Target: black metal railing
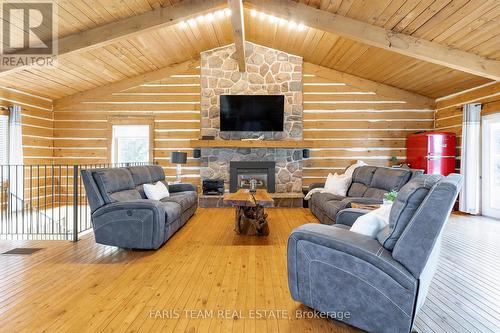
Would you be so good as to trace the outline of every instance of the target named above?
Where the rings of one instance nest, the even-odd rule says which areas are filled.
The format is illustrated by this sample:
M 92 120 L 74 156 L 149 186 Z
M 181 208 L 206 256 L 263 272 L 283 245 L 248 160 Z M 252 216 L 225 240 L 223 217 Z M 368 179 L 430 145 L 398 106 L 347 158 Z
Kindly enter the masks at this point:
M 81 169 L 88 169 L 118 167 L 141 165 L 148 165 L 149 163 L 135 163 L 67 165 L 0 165 L 0 239 L 28 239 L 51 240 L 56 239 L 77 241 L 80 235 L 91 230 L 92 226 L 90 216 L 90 209 L 80 173 Z

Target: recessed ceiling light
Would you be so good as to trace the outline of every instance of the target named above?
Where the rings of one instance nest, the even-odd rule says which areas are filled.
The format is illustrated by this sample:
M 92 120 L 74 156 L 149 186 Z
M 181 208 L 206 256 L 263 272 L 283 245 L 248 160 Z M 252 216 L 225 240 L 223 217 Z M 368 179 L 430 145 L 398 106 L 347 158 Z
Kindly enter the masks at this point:
M 216 16 L 219 18 L 223 18 L 224 16 L 224 11 L 222 10 L 220 10 L 216 12 Z
M 213 13 L 209 13 L 205 16 L 207 20 L 207 21 L 212 22 L 214 19 L 214 15 Z
M 188 24 L 192 26 L 195 25 L 196 25 L 196 20 L 194 19 L 189 19 L 187 22 Z
M 265 19 L 265 18 L 267 15 L 265 13 L 261 12 L 259 14 L 259 18 L 261 19 Z
M 301 23 L 298 25 L 298 30 L 300 31 L 304 31 L 305 29 L 305 25 Z
M 257 15 L 257 11 L 254 9 L 251 10 L 251 15 L 252 17 L 256 17 Z
M 297 23 L 296 23 L 293 21 L 289 21 L 288 24 L 289 28 L 295 28 L 297 27 Z
M 188 25 L 185 21 L 181 21 L 183 22 L 180 22 L 180 26 L 182 29 L 186 29 L 188 26 Z
M 227 8 L 224 10 L 224 14 L 227 16 L 230 16 L 232 13 L 231 9 Z

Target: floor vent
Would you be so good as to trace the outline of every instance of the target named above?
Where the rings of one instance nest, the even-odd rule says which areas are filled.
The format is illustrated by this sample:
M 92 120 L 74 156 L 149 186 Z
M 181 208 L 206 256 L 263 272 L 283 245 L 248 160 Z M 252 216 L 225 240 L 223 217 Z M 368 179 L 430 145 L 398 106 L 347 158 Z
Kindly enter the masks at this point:
M 30 255 L 43 249 L 41 248 L 15 248 L 6 252 L 2 253 L 4 255 Z

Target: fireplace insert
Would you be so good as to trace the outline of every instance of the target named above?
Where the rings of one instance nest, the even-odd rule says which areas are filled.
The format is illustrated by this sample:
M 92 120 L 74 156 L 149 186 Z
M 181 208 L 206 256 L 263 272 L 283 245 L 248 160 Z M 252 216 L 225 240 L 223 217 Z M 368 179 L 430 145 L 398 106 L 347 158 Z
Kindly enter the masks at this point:
M 275 192 L 275 162 L 270 162 L 266 161 L 262 162 L 254 161 L 238 161 L 236 162 L 230 162 L 230 192 L 233 193 L 241 188 L 246 189 L 250 188 L 250 181 L 254 178 L 257 182 L 257 188 L 265 189 L 271 193 Z

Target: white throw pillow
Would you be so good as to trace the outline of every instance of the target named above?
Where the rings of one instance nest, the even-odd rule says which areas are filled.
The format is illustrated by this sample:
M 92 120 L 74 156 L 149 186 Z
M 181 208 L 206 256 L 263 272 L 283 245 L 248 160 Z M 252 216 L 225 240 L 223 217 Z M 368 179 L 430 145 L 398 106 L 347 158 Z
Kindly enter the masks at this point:
M 338 175 L 337 173 L 333 174 L 335 175 L 329 174 L 325 183 L 325 187 L 324 188 L 326 192 L 341 196 L 346 196 L 346 194 L 351 182 L 351 177 L 347 175 L 343 174 L 344 175 Z
M 357 218 L 356 220 L 350 229 L 350 231 L 368 236 L 375 239 L 379 231 L 389 224 L 389 215 L 393 204 L 383 205 L 383 206 Z
M 163 182 L 160 181 L 155 184 L 144 184 L 143 187 L 145 194 L 148 199 L 156 200 L 160 200 L 166 197 L 169 197 L 169 193 L 168 189 Z

